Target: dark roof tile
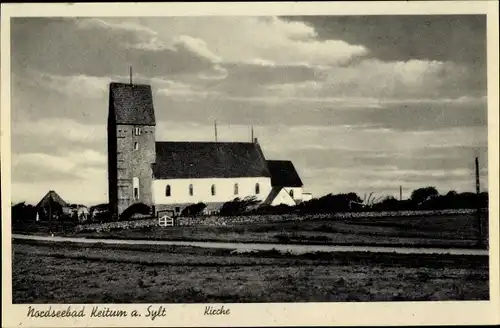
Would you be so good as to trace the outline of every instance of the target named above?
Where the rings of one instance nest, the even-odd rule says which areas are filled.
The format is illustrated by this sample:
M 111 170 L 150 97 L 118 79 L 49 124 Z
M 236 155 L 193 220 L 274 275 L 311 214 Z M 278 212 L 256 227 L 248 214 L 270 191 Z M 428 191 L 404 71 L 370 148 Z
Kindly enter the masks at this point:
M 146 125 L 155 126 L 155 119 L 151 87 L 149 85 L 117 83 L 114 82 L 110 84 L 110 91 L 109 95 L 110 107 L 110 118 L 113 118 L 117 124 Z
M 303 184 L 292 162 L 291 161 L 277 160 L 267 160 L 268 168 L 271 175 L 271 185 L 274 187 L 302 187 Z
M 230 142 L 156 142 L 156 162 L 153 167 L 153 172 L 156 179 L 208 178 L 264 177 L 270 177 L 268 167 L 260 146 L 256 143 Z

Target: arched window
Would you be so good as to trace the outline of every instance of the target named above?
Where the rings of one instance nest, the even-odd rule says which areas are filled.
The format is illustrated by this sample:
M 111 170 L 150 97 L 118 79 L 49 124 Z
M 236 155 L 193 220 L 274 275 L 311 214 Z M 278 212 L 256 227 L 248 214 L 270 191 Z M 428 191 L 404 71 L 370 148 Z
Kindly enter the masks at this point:
M 165 194 L 167 197 L 171 196 L 171 186 L 169 185 L 167 185 L 165 190 Z
M 238 195 L 239 191 L 238 187 L 238 183 L 235 183 L 234 186 L 234 195 Z
M 189 186 L 189 195 L 192 196 L 193 196 L 193 186 L 191 183 Z
M 133 188 L 134 198 L 135 200 L 139 199 L 139 178 L 137 177 L 133 177 Z
M 260 186 L 258 182 L 255 186 L 255 194 L 260 194 Z
M 214 196 L 216 195 L 216 191 L 214 183 L 211 187 L 211 195 Z
M 294 193 L 292 188 L 289 192 L 289 195 L 293 198 L 294 197 Z

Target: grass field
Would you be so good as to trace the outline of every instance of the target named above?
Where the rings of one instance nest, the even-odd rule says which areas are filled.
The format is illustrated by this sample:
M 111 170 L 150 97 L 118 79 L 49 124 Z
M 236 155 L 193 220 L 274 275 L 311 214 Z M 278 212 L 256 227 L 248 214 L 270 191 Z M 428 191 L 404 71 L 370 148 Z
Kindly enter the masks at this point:
M 104 232 L 80 233 L 79 236 L 101 238 L 136 239 L 181 240 L 235 242 L 284 243 L 355 245 L 417 246 L 422 247 L 476 247 L 478 235 L 478 226 L 476 217 L 472 215 L 454 215 L 452 216 L 396 217 L 376 218 L 359 218 L 346 220 L 332 219 L 310 219 L 268 223 L 242 224 L 233 224 L 225 226 L 203 226 L 152 227 Z M 482 215 L 483 226 L 487 229 L 487 214 Z M 486 240 L 487 231 L 483 231 Z
M 28 241 L 13 243 L 13 303 L 111 303 L 150 302 L 167 303 L 217 302 L 286 302 L 341 301 L 483 300 L 488 299 L 488 257 L 473 256 L 372 254 L 366 253 L 321 253 L 298 255 L 283 254 L 273 251 L 244 254 L 234 254 L 229 250 L 222 250 L 173 246 L 126 246 L 62 244 Z

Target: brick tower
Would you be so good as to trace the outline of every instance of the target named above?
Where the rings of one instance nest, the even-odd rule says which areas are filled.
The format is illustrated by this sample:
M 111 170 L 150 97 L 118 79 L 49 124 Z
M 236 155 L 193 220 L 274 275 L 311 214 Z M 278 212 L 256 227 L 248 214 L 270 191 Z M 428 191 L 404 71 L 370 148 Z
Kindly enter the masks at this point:
M 142 203 L 149 206 L 153 206 L 152 191 L 152 165 L 155 161 L 155 119 L 151 87 L 147 85 L 118 83 L 111 83 L 109 91 L 109 111 L 107 128 L 108 138 L 108 161 L 109 199 L 110 211 L 118 217 L 130 206 L 136 203 Z

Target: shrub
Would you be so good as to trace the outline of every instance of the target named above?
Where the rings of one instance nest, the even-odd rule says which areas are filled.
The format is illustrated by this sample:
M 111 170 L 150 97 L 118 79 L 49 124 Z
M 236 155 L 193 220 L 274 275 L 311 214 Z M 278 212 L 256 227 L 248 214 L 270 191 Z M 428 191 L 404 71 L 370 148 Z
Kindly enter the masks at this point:
M 36 218 L 37 209 L 34 206 L 30 205 L 26 205 L 25 202 L 21 202 L 12 206 L 11 210 L 12 223 L 13 225 L 34 222 Z
M 141 214 L 146 215 L 151 214 L 151 208 L 147 205 L 143 203 L 136 203 L 127 208 L 120 216 L 120 220 L 127 220 L 131 219 L 134 215 L 139 214 Z
M 222 216 L 232 216 L 240 214 L 246 212 L 250 209 L 257 206 L 261 202 L 254 196 L 249 196 L 242 199 L 236 198 L 231 201 L 224 203 L 220 210 L 219 214 Z
M 198 202 L 200 203 L 190 205 L 183 209 L 181 213 L 181 216 L 197 216 L 201 214 L 203 212 L 207 205 L 201 202 Z

